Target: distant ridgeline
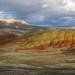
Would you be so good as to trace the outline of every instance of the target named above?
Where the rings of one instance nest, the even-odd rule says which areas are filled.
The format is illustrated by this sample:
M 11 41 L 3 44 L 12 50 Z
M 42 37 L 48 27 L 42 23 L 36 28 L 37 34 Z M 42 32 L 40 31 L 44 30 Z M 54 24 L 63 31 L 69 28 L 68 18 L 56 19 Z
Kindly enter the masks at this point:
M 14 25 L 15 23 L 15 25 L 19 25 L 23 24 L 28 25 L 28 23 L 26 21 L 17 19 L 0 19 L 0 25 L 8 25 L 6 26 L 10 25 Z

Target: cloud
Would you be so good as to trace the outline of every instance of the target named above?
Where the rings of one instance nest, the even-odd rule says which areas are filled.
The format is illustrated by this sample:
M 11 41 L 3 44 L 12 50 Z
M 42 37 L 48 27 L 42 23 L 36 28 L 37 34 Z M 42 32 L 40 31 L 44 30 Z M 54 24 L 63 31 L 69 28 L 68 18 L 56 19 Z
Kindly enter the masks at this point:
M 54 24 L 52 25 L 57 24 L 55 25 L 60 24 L 63 22 L 63 25 L 68 25 L 69 22 L 69 24 L 73 22 L 71 20 L 67 20 L 67 22 L 66 22 L 64 17 L 71 17 L 75 18 L 74 16 L 75 14 L 75 0 L 0 0 L 0 7 L 1 5 L 0 9 L 5 11 L 6 12 L 6 16 L 5 13 L 3 17 L 6 18 L 4 17 L 8 17 L 13 18 L 11 17 L 21 18 L 26 20 L 30 23 L 35 24 Z M 14 11 L 15 11 L 15 14 L 11 13 Z M 60 19 L 62 18 L 63 20 Z M 2 13 L 1 15 L 3 15 Z M 75 20 L 74 18 L 73 20 Z
M 11 13 L 3 11 L 0 11 L 0 18 L 17 18 Z
M 71 11 L 75 11 L 75 0 L 64 0 L 63 3 L 66 10 Z

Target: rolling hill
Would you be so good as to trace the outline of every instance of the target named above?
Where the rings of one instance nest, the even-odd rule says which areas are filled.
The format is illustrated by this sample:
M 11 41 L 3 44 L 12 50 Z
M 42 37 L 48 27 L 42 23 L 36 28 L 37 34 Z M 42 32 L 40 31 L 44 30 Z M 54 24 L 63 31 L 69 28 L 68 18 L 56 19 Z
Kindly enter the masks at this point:
M 74 33 L 75 35 L 75 30 L 71 29 L 61 29 L 57 28 L 59 29 L 53 28 L 55 29 L 48 28 L 50 29 L 46 29 L 42 31 L 29 32 L 24 34 L 20 36 L 16 35 L 16 36 L 12 34 L 7 35 L 9 34 L 7 34 L 3 36 L 0 37 L 1 38 L 4 40 L 1 40 L 1 44 L 3 41 L 3 46 L 1 45 L 3 47 L 10 48 L 8 49 L 12 48 L 13 49 L 14 48 L 16 50 L 47 50 L 48 49 L 49 50 L 51 48 L 75 48 L 75 37 Z

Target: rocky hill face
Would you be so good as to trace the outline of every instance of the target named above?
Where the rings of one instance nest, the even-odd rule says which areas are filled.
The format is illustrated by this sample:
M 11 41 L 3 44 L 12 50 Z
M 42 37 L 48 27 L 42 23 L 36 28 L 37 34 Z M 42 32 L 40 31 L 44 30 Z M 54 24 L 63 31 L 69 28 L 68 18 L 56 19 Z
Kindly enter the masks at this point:
M 12 34 L 8 34 L 0 36 L 0 43 L 1 47 L 9 48 L 10 49 L 11 48 L 15 50 L 44 50 L 52 48 L 74 48 L 75 46 L 75 30 L 69 29 L 45 29 L 47 30 L 40 31 L 30 32 L 25 34 L 21 36 L 14 35 Z

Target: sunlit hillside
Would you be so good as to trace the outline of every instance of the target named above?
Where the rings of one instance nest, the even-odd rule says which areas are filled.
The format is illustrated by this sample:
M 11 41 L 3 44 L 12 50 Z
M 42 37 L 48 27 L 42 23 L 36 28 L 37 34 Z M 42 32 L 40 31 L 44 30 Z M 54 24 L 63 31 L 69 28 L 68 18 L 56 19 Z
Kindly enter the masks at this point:
M 28 23 L 26 21 L 18 19 L 0 19 L 0 24 L 4 24 L 8 25 L 15 24 L 26 24 L 27 26 Z
M 75 30 L 72 30 L 72 29 L 47 29 L 42 31 L 35 31 L 35 32 L 30 32 L 22 35 L 22 36 L 19 37 L 18 39 L 15 39 L 15 42 L 14 39 L 15 37 L 13 37 L 14 38 L 10 37 L 10 35 L 8 35 L 4 38 L 4 40 L 0 40 L 2 44 L 2 41 L 4 42 L 5 39 L 7 39 L 7 36 L 10 38 L 8 40 L 6 44 L 4 43 L 3 47 L 6 47 L 6 48 L 8 47 L 9 48 L 11 47 L 11 48 L 14 48 L 15 50 L 34 50 L 35 49 L 35 50 L 45 50 L 50 48 L 75 48 L 75 35 L 74 34 L 75 34 Z M 13 39 L 13 43 L 11 41 L 10 42 L 8 42 L 12 38 Z M 12 35 L 12 34 L 11 34 Z M 0 38 L 1 38 L 1 37 Z M 7 43 L 8 43 L 8 44 Z

